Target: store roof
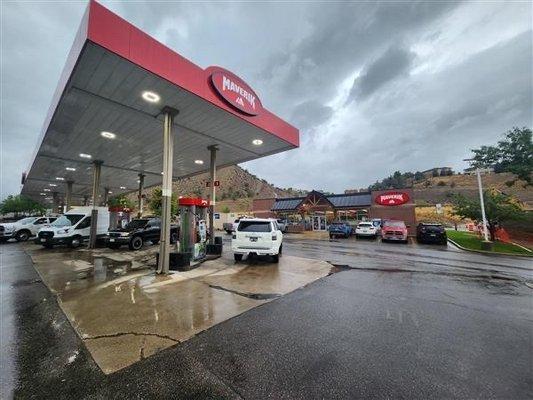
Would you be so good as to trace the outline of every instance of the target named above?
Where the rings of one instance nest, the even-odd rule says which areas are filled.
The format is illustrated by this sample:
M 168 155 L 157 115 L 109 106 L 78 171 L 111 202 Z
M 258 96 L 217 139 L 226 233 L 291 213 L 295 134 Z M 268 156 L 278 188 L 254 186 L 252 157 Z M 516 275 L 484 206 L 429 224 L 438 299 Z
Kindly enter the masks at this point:
M 258 106 L 257 113 L 237 108 L 215 85 L 215 72 L 226 71 L 216 67 L 202 68 L 189 61 L 92 0 L 84 16 L 51 103 L 32 161 L 22 188 L 22 193 L 37 199 L 50 198 L 50 192 L 65 193 L 65 181 L 74 180 L 74 196 L 90 196 L 92 181 L 92 161 L 102 160 L 101 189 L 107 186 L 114 194 L 136 190 L 138 173 L 145 174 L 145 187 L 161 183 L 162 159 L 162 107 L 169 106 L 180 111 L 174 122 L 174 179 L 204 172 L 210 167 L 208 146 L 215 145 L 219 147 L 216 164 L 220 167 L 240 163 L 295 148 L 300 144 L 298 130 L 264 108 L 254 92 L 244 83 L 231 87 Z M 228 77 L 240 79 L 226 70 Z M 160 99 L 156 102 L 146 101 L 155 99 L 154 94 Z
M 367 192 L 366 193 L 346 194 L 324 195 L 325 198 L 332 204 L 335 209 L 345 209 L 365 207 L 369 207 L 371 204 L 371 193 Z M 296 211 L 307 198 L 307 197 L 280 198 L 275 200 L 271 210 L 279 212 L 284 211 Z M 313 191 L 309 193 L 316 193 Z

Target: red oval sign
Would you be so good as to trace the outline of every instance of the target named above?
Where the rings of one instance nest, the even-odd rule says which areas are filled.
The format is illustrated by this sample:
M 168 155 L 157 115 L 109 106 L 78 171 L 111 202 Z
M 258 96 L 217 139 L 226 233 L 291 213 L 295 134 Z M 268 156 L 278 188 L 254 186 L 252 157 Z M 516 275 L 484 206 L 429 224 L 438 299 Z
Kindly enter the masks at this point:
M 211 82 L 217 93 L 228 103 L 235 108 L 244 113 L 250 115 L 258 115 L 262 109 L 262 105 L 256 93 L 241 79 L 234 74 L 224 69 L 215 67 L 211 75 Z
M 376 196 L 375 201 L 378 204 L 386 206 L 395 206 L 404 204 L 409 201 L 409 195 L 404 192 L 386 192 Z

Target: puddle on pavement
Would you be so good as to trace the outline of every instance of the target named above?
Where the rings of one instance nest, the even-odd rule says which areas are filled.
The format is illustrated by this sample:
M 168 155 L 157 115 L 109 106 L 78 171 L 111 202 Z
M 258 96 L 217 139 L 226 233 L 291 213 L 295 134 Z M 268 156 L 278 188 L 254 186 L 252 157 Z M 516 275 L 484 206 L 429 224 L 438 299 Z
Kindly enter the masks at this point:
M 327 275 L 332 271 L 329 263 L 284 255 L 277 264 L 260 260 L 236 264 L 226 257 L 204 262 L 200 267 L 190 271 L 173 273 L 165 276 L 157 275 L 151 267 L 155 264 L 155 249 L 149 249 L 138 252 L 97 250 L 55 250 L 30 252 L 36 268 L 46 285 L 57 295 L 60 306 L 104 373 L 112 373 L 157 352 L 190 338 L 198 333 L 266 302 L 271 301 Z

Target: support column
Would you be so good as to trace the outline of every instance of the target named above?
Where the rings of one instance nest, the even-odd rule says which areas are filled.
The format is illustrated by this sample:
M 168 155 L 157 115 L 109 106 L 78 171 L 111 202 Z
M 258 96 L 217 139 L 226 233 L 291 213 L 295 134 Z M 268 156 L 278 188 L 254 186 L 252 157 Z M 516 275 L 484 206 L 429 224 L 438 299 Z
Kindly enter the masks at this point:
M 139 179 L 138 180 L 139 184 L 138 191 L 138 218 L 142 218 L 143 208 L 143 196 L 142 198 L 144 187 L 144 181 L 145 175 L 141 173 L 138 174 Z
M 73 181 L 67 181 L 66 184 L 66 194 L 65 199 L 66 207 L 66 211 L 68 211 L 71 209 L 72 205 L 72 197 Z
M 102 203 L 103 206 L 107 206 L 109 195 L 110 189 L 106 187 L 104 189 L 104 195 Z
M 210 237 L 209 241 L 210 245 L 215 243 L 214 230 L 214 212 L 216 200 L 216 189 L 215 185 L 216 175 L 216 153 L 219 148 L 215 145 L 207 147 L 210 151 L 210 185 L 211 191 L 210 195 L 209 216 L 209 233 Z
M 92 205 L 93 209 L 91 215 L 91 222 L 89 244 L 89 249 L 94 249 L 96 246 L 97 226 L 98 212 L 97 208 L 98 204 L 99 188 L 100 184 L 101 168 L 103 162 L 96 159 L 93 163 L 93 176 L 92 199 Z
M 160 239 L 160 243 L 157 272 L 159 274 L 168 274 L 169 270 L 170 233 L 171 211 L 172 184 L 173 164 L 173 137 L 172 128 L 174 117 L 178 114 L 178 110 L 168 107 L 164 107 L 162 111 L 164 115 L 163 138 L 163 171 L 162 194 L 161 228 Z
M 52 207 L 53 213 L 59 213 L 59 201 L 58 192 L 54 192 L 52 193 L 53 201 L 53 209 Z

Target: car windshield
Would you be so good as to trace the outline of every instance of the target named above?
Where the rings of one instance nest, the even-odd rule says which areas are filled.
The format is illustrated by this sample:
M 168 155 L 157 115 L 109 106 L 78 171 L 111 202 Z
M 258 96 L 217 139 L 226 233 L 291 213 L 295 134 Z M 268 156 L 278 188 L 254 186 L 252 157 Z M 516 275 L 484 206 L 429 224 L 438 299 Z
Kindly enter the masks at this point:
M 52 226 L 57 227 L 72 226 L 74 225 L 82 219 L 85 215 L 83 214 L 67 214 L 60 217 L 54 221 L 51 225 Z
M 137 219 L 129 222 L 129 223 L 127 226 L 128 229 L 137 229 L 142 228 L 147 224 L 148 220 L 144 219 Z
M 27 217 L 29 218 L 24 218 L 18 221 L 17 222 L 22 225 L 26 225 L 32 223 L 37 218 L 33 217 Z
M 243 232 L 269 232 L 271 231 L 270 222 L 266 221 L 241 221 L 238 227 L 238 231 Z
M 362 227 L 371 227 L 373 226 L 372 223 L 359 223 L 359 225 L 357 226 Z
M 385 224 L 385 226 L 390 227 L 405 227 L 405 223 L 402 221 L 387 221 Z

